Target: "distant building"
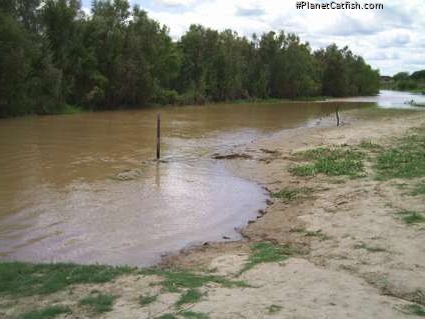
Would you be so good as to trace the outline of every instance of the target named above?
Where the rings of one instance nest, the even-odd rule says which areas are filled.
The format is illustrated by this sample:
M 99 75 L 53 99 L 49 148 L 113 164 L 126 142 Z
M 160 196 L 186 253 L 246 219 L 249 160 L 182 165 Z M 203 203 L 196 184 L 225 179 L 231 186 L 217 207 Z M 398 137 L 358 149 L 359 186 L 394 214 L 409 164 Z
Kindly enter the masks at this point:
M 382 83 L 386 83 L 394 81 L 392 80 L 394 79 L 390 76 L 380 76 L 380 82 Z

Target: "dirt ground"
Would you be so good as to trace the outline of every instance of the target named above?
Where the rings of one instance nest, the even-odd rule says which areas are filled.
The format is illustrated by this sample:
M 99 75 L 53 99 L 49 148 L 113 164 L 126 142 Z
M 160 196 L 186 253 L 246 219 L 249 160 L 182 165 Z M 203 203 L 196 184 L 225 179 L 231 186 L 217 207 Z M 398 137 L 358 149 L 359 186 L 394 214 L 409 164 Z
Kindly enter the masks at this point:
M 221 275 L 230 279 L 245 280 L 251 287 L 226 288 L 216 284 L 206 284 L 200 289 L 204 295 L 198 303 L 184 305 L 184 309 L 218 319 L 253 318 L 415 318 L 407 309 L 414 303 L 425 305 L 425 224 L 405 225 L 395 214 L 401 210 L 425 210 L 425 196 L 411 196 L 405 190 L 421 179 L 379 181 L 374 178 L 374 173 L 369 163 L 366 176 L 361 178 L 333 178 L 324 176 L 306 177 L 293 176 L 287 169 L 296 163 L 292 155 L 296 152 L 320 146 L 345 144 L 355 146 L 365 140 L 384 146 L 391 146 L 395 137 L 401 137 L 414 127 L 425 126 L 425 114 L 421 112 L 399 116 L 364 117 L 355 112 L 342 114 L 344 125 L 339 127 L 331 126 L 331 119 L 323 119 L 320 126 L 286 131 L 241 147 L 234 152 L 252 155 L 250 159 L 237 159 L 225 160 L 235 173 L 262 185 L 272 193 L 287 187 L 306 187 L 313 190 L 310 195 L 288 202 L 273 198 L 268 204 L 266 213 L 243 229 L 244 240 L 230 243 L 213 243 L 185 251 L 176 256 L 168 257 L 160 266 L 190 269 L 204 273 Z M 70 305 L 77 304 L 80 297 L 95 288 L 119 296 L 111 312 L 95 315 L 81 309 L 57 318 L 157 318 L 170 312 L 180 319 L 174 305 L 181 293 L 164 292 L 156 283 L 161 280 L 161 276 L 129 275 L 103 285 L 81 285 L 73 287 L 72 292 L 64 291 L 54 296 L 29 297 L 18 300 L 1 300 L 0 311 L 8 319 L 30 306 L 45 306 L 57 302 Z M 249 256 L 251 242 L 264 241 L 297 247 L 299 253 L 284 261 L 260 264 L 239 275 Z M 144 307 L 138 304 L 140 294 L 158 294 L 158 300 Z

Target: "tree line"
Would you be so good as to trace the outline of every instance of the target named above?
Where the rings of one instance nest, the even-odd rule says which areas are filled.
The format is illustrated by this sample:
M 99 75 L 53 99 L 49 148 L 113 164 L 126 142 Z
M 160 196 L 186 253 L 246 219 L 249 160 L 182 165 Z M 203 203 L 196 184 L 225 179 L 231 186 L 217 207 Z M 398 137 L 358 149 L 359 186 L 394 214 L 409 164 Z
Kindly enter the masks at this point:
M 379 73 L 366 64 L 363 58 L 354 54 L 346 47 L 340 49 L 334 44 L 313 52 L 308 43 L 302 42 L 296 34 L 270 31 L 259 36 L 254 34 L 250 39 L 240 36 L 233 30 L 218 31 L 195 24 L 176 42 L 171 39 L 168 28 L 149 18 L 146 12 L 135 6 L 131 8 L 127 0 L 93 0 L 90 16 L 83 13 L 78 0 L 9 0 L 0 2 L 0 117 L 14 116 L 26 114 L 51 114 L 64 112 L 72 105 L 91 110 L 138 107 L 150 104 L 184 104 L 241 99 L 294 98 L 317 96 L 336 96 L 369 95 L 377 93 L 379 88 Z
M 410 74 L 407 72 L 399 72 L 392 77 L 393 81 L 383 86 L 386 87 L 385 88 L 404 91 L 421 92 L 419 93 L 425 94 L 425 70 L 419 70 Z

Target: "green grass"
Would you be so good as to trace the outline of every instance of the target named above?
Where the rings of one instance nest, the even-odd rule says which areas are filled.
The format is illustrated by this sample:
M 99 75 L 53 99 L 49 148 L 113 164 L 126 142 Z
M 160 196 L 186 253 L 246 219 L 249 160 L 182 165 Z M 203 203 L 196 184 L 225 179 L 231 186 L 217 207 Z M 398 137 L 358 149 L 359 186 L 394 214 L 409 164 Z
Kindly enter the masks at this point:
M 197 312 L 189 311 L 184 311 L 177 313 L 181 316 L 187 319 L 209 319 L 210 317 L 206 314 Z
M 282 246 L 273 244 L 269 242 L 259 242 L 251 245 L 252 252 L 246 264 L 240 272 L 242 273 L 248 270 L 261 263 L 276 262 L 285 260 L 291 255 L 295 253 L 294 249 L 287 246 Z
M 200 274 L 197 274 L 187 270 L 164 270 L 157 268 L 151 268 L 149 269 L 144 269 L 140 271 L 140 274 L 149 275 L 156 275 L 163 276 L 164 280 L 160 283 L 167 291 L 172 292 L 177 292 L 184 288 L 192 289 L 201 287 L 207 283 L 216 283 L 228 288 L 235 287 L 250 287 L 247 283 L 243 281 L 238 281 L 230 280 L 224 277 L 220 276 Z
M 402 212 L 399 212 L 398 215 L 400 215 L 402 220 L 407 224 L 409 225 L 414 224 L 423 223 L 425 222 L 425 218 L 423 213 L 420 213 L 412 211 L 406 211 Z
M 80 300 L 79 304 L 82 305 L 88 306 L 96 312 L 99 313 L 108 312 L 112 310 L 114 301 L 117 297 L 109 294 L 96 293 L 96 294 L 91 295 L 84 298 Z
M 280 311 L 283 307 L 281 306 L 272 304 L 272 306 L 271 304 L 268 308 L 268 313 L 270 314 L 274 314 Z
M 108 282 L 123 274 L 131 273 L 134 268 L 126 267 L 118 267 L 94 265 L 56 264 L 35 264 L 16 262 L 2 262 L 0 265 L 0 295 L 21 295 L 25 296 L 37 294 L 47 294 L 56 292 L 65 288 L 72 284 L 93 283 L 103 283 Z
M 409 313 L 410 314 L 418 316 L 425 317 L 425 307 L 422 306 L 417 304 L 412 304 L 404 307 L 405 311 Z
M 185 292 L 184 292 L 176 303 L 176 306 L 180 306 L 184 304 L 189 304 L 198 302 L 201 299 L 202 295 L 200 291 L 196 289 L 190 289 Z
M 177 317 L 176 317 L 172 314 L 164 314 L 158 317 L 153 318 L 155 319 L 177 319 Z
M 379 154 L 374 168 L 377 170 L 377 180 L 386 180 L 394 178 L 408 178 L 421 177 L 425 176 L 425 130 L 416 130 L 416 134 L 411 135 L 403 138 L 393 147 Z
M 289 202 L 294 200 L 298 198 L 304 198 L 311 194 L 313 190 L 310 188 L 293 188 L 287 187 L 277 192 L 271 193 L 272 197 L 277 198 L 285 202 Z
M 374 246 L 370 246 L 364 243 L 359 243 L 354 246 L 355 249 L 364 249 L 368 251 L 369 252 L 385 252 L 386 250 L 385 248 Z
M 425 181 L 421 181 L 423 182 L 418 183 L 415 187 L 411 193 L 411 195 L 415 196 L 420 195 L 425 195 Z
M 23 314 L 18 317 L 20 319 L 47 319 L 54 318 L 60 314 L 71 313 L 71 311 L 69 307 L 63 306 L 58 305 L 56 306 L 52 306 L 42 309 L 28 312 Z
M 158 295 L 141 295 L 139 298 L 139 304 L 143 306 L 145 306 L 152 303 L 156 301 L 158 297 Z
M 301 176 L 314 176 L 320 173 L 330 176 L 340 176 L 344 175 L 354 177 L 363 176 L 364 170 L 363 160 L 364 158 L 364 153 L 356 150 L 341 146 L 342 147 L 326 148 L 318 148 L 295 154 L 297 156 L 304 160 L 309 161 L 313 163 L 302 164 L 292 167 L 290 170 L 293 174 Z

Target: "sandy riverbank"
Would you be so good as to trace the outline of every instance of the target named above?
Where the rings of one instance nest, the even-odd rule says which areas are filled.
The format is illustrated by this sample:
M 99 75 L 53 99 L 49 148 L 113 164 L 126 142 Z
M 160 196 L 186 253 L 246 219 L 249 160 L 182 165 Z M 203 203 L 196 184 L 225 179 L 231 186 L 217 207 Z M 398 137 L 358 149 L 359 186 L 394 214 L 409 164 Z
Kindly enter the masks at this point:
M 43 307 L 58 303 L 70 306 L 73 313 L 61 314 L 59 318 L 185 318 L 410 318 L 415 305 L 425 305 L 425 223 L 406 225 L 396 215 L 401 211 L 424 211 L 425 195 L 412 196 L 408 189 L 425 178 L 376 180 L 373 166 L 373 150 L 362 149 L 366 154 L 365 171 L 362 177 L 296 176 L 289 169 L 301 162 L 295 153 L 313 148 L 334 145 L 357 148 L 366 141 L 387 148 L 393 145 L 396 139 L 408 134 L 410 129 L 425 126 L 425 113 L 404 111 L 355 111 L 342 113 L 343 126 L 303 128 L 279 133 L 271 138 L 257 141 L 234 151 L 241 154 L 249 154 L 251 158 L 226 160 L 237 174 L 261 184 L 272 193 L 285 189 L 303 190 L 289 199 L 274 198 L 268 205 L 266 213 L 243 229 L 244 241 L 205 245 L 165 259 L 160 267 L 167 268 L 190 269 L 204 275 L 224 276 L 228 280 L 243 280 L 250 287 L 226 287 L 213 281 L 196 288 L 203 296 L 196 302 L 183 303 L 180 307 L 174 306 L 187 288 L 173 293 L 158 284 L 163 279 L 161 275 L 137 274 L 125 275 L 111 282 L 100 285 L 78 285 L 55 294 L 17 298 L 1 298 L 0 313 L 11 318 L 25 310 Z M 252 243 L 264 241 L 291 247 L 297 252 L 279 262 L 262 263 L 240 274 L 251 253 Z M 78 305 L 78 300 L 95 289 L 116 296 L 112 311 L 95 314 Z M 141 295 L 158 297 L 142 307 L 139 301 Z

